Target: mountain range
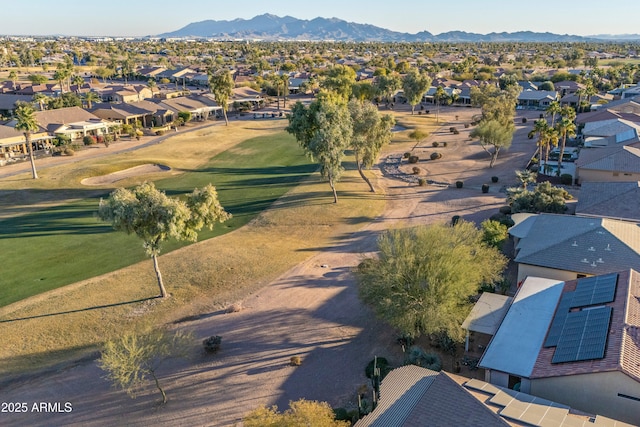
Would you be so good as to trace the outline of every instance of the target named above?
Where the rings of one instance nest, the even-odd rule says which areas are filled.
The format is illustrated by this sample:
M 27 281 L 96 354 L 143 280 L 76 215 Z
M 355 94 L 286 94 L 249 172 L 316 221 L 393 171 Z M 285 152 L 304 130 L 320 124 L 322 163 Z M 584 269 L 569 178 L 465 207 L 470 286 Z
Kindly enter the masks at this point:
M 462 31 L 452 31 L 435 35 L 427 31 L 412 34 L 394 31 L 371 25 L 349 22 L 336 18 L 325 18 L 319 17 L 309 20 L 298 19 L 290 16 L 281 17 L 270 14 L 263 14 L 248 20 L 243 19 L 225 20 L 209 20 L 191 23 L 176 31 L 155 35 L 161 38 L 208 38 L 230 40 L 263 40 L 267 41 L 284 40 L 302 40 L 319 41 L 326 40 L 362 42 L 366 41 L 389 42 L 578 42 L 604 40 L 608 41 L 623 40 L 639 40 L 640 35 L 631 35 L 615 36 L 611 35 L 591 36 L 564 35 L 526 31 L 481 34 Z

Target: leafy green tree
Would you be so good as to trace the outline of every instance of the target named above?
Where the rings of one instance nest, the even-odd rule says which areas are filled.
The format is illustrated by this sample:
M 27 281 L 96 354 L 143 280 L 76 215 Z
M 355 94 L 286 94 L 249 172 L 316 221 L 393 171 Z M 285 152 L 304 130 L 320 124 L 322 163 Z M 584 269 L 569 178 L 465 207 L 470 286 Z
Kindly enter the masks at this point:
M 501 249 L 503 244 L 508 237 L 508 230 L 507 226 L 497 221 L 491 220 L 485 220 L 480 224 L 483 235 L 482 240 L 486 245 L 493 247 L 499 250 Z
M 355 160 L 358 171 L 363 180 L 368 184 L 371 192 L 375 192 L 374 188 L 369 180 L 364 173 L 362 169 L 372 167 L 378 158 L 382 147 L 390 142 L 391 138 L 391 130 L 395 123 L 395 119 L 389 115 L 380 115 L 377 107 L 370 102 L 362 102 L 352 98 L 348 105 L 353 127 L 353 136 L 351 146 L 354 152 Z
M 129 332 L 117 338 L 109 340 L 104 344 L 98 364 L 102 370 L 107 371 L 107 377 L 114 385 L 123 389 L 130 397 L 135 398 L 139 388 L 144 385 L 149 377 L 153 379 L 156 387 L 161 394 L 163 404 L 167 402 L 166 392 L 161 386 L 157 375 L 157 371 L 162 363 L 169 358 L 186 357 L 188 348 L 192 345 L 192 335 L 179 332 L 170 334 L 166 331 L 157 329 L 143 334 Z
M 40 74 L 33 74 L 28 76 L 29 81 L 33 84 L 36 85 L 44 84 L 48 81 L 48 77 L 44 75 Z
M 357 272 L 360 296 L 364 302 L 372 306 L 377 315 L 407 336 L 416 337 L 422 334 L 445 334 L 457 341 L 461 341 L 464 335 L 461 325 L 471 309 L 470 297 L 476 294 L 482 283 L 495 283 L 506 265 L 506 259 L 498 250 L 483 243 L 483 233 L 470 222 L 459 221 L 455 226 L 438 224 L 386 231 L 378 240 L 379 257 L 366 259 L 359 266 Z
M 76 106 L 82 106 L 82 101 L 80 97 L 76 94 L 71 92 L 63 92 L 60 96 L 48 99 L 47 105 L 48 109 L 57 109 Z
M 233 94 L 234 82 L 231 73 L 225 69 L 221 69 L 209 74 L 209 86 L 211 91 L 214 95 L 216 101 L 222 109 L 226 125 L 228 126 L 228 119 L 227 115 L 229 100 Z
M 31 166 L 32 178 L 37 180 L 38 176 L 36 169 L 34 154 L 31 139 L 32 132 L 38 132 L 39 126 L 33 108 L 30 104 L 23 103 L 18 105 L 15 111 L 16 121 L 15 130 L 23 132 L 28 150 Z
M 152 258 L 159 288 L 163 298 L 168 297 L 158 264 L 158 257 L 163 242 L 171 238 L 178 240 L 197 241 L 198 232 L 205 226 L 212 229 L 215 222 L 223 222 L 231 217 L 219 203 L 215 188 L 210 184 L 201 189 L 196 189 L 186 197 L 185 201 L 169 197 L 163 192 L 155 188 L 154 183 L 144 183 L 131 190 L 123 188 L 119 188 L 112 192 L 108 198 L 100 200 L 98 215 L 100 219 L 111 223 L 115 230 L 137 235 L 143 241 L 143 245 L 146 251 Z
M 522 87 L 518 85 L 511 85 L 502 90 L 495 86 L 489 84 L 485 84 L 478 87 L 471 87 L 471 100 L 472 104 L 481 108 L 482 112 L 483 120 L 497 120 L 505 126 L 513 122 L 515 114 L 515 107 L 517 103 L 517 99 Z
M 335 93 L 346 101 L 350 99 L 352 92 L 352 87 L 356 79 L 356 73 L 351 67 L 340 65 L 335 65 L 326 71 L 324 79 L 320 83 L 320 87 Z
M 384 102 L 388 104 L 390 102 L 390 98 L 402 87 L 402 82 L 400 78 L 397 73 L 391 73 L 387 74 L 378 76 L 375 84 L 377 96 L 384 100 Z
M 360 101 L 373 101 L 375 94 L 375 89 L 373 85 L 369 82 L 357 82 L 353 84 L 352 89 L 352 97 Z
M 504 124 L 494 119 L 484 120 L 469 134 L 472 138 L 478 138 L 483 149 L 489 154 L 491 158 L 489 168 L 493 167 L 501 149 L 508 149 L 511 145 L 515 128 L 513 123 Z
M 331 407 L 326 402 L 308 401 L 302 399 L 297 401 L 293 401 L 289 403 L 290 408 L 283 413 L 279 413 L 277 406 L 267 407 L 266 406 L 260 407 L 252 411 L 243 418 L 243 425 L 246 427 L 298 427 L 302 426 L 317 427 L 346 427 L 351 426 L 349 422 L 335 420 L 335 415 Z
M 289 116 L 289 125 L 285 130 L 293 135 L 309 157 L 319 163 L 321 175 L 328 181 L 334 195 L 334 203 L 338 202 L 336 184 L 339 180 L 344 170 L 342 164 L 345 149 L 352 143 L 353 129 L 351 117 L 345 100 L 333 92 L 320 92 L 316 100 L 311 103 L 308 107 L 299 102 L 294 105 Z
M 416 68 L 410 68 L 406 75 L 402 80 L 402 84 L 404 95 L 411 106 L 412 115 L 414 114 L 415 106 L 420 103 L 424 94 L 431 86 L 431 78 L 425 74 L 421 74 Z

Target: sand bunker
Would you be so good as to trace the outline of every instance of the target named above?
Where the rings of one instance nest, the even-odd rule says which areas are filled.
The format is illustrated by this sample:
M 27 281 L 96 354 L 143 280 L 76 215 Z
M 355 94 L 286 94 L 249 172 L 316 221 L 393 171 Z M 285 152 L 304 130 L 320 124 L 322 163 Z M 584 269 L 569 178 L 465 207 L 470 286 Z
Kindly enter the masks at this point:
M 113 184 L 119 181 L 129 178 L 147 174 L 162 172 L 167 172 L 172 169 L 168 166 L 156 164 L 146 164 L 101 176 L 86 178 L 81 181 L 81 184 L 89 186 L 96 186 Z

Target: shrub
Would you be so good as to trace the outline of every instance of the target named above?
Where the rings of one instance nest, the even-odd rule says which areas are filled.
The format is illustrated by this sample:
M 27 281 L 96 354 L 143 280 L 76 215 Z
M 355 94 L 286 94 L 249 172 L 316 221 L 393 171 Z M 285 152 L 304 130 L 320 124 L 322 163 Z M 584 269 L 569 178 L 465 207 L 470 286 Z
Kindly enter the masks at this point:
M 462 188 L 463 186 L 463 181 L 456 181 L 455 185 L 457 189 L 458 188 Z
M 419 178 L 418 181 L 418 185 L 421 186 L 426 186 L 426 179 L 423 178 Z
M 438 334 L 437 333 L 436 342 L 437 347 L 450 354 L 455 355 L 457 351 L 457 344 L 446 332 L 442 332 Z
M 522 120 L 522 122 L 523 124 L 527 123 L 527 118 L 523 117 Z
M 437 141 L 434 141 L 432 144 L 433 147 L 436 148 L 440 145 L 439 144 Z
M 220 349 L 222 337 L 220 336 L 215 335 L 210 337 L 203 340 L 203 347 L 206 353 L 215 353 Z
M 511 206 L 506 205 L 508 206 L 503 206 L 499 208 L 499 212 L 505 215 L 510 215 L 512 212 Z
M 431 153 L 430 158 L 432 160 L 436 160 L 442 158 L 442 154 L 438 152 L 433 152 L 435 153 Z
M 445 147 L 447 147 L 448 144 L 445 140 L 443 143 L 442 141 L 442 146 Z
M 90 135 L 87 135 L 83 137 L 83 141 L 84 145 L 92 145 L 96 143 L 96 139 L 95 137 Z
M 96 142 L 100 144 L 104 143 L 105 141 L 105 137 L 101 135 L 98 135 L 96 138 Z
M 431 353 L 426 353 L 425 350 L 418 346 L 412 346 L 407 353 L 407 363 L 411 364 L 435 371 L 440 371 L 442 367 L 441 359 L 437 354 Z
M 491 215 L 489 219 L 500 223 L 508 228 L 513 226 L 515 223 L 510 217 L 506 215 L 501 213 L 496 213 L 498 214 Z
M 406 152 L 403 154 L 403 158 L 408 159 L 411 155 L 411 153 L 410 152 Z
M 464 126 L 465 129 L 468 129 L 470 125 L 468 124 L 470 123 L 465 123 Z
M 458 135 L 459 133 L 460 132 L 456 129 L 454 129 L 453 132 L 454 135 Z
M 452 134 L 453 133 L 456 131 L 456 128 L 454 127 L 450 127 L 449 130 Z
M 461 217 L 458 215 L 454 215 L 451 220 L 451 224 L 454 226 L 460 221 Z
M 560 179 L 561 184 L 564 185 L 571 185 L 573 182 L 573 178 L 571 174 L 561 174 Z
M 163 130 L 157 130 L 156 132 L 155 130 L 155 135 L 160 136 L 164 135 L 165 133 L 165 131 Z
M 290 365 L 293 366 L 300 366 L 302 362 L 302 360 L 300 356 L 292 356 L 290 359 Z
M 497 183 L 499 181 L 499 177 L 497 176 L 493 176 L 492 175 L 491 180 L 493 183 Z
M 64 149 L 64 155 L 68 156 L 72 156 L 76 153 L 75 152 L 72 148 L 68 147 Z
M 413 173 L 415 174 L 419 174 L 420 172 L 420 168 L 416 166 L 415 165 L 412 169 Z
M 367 378 L 373 378 L 374 374 L 374 363 L 378 369 L 379 367 L 380 373 L 380 379 L 382 380 L 393 368 L 389 364 L 387 359 L 383 357 L 377 357 L 376 359 L 372 359 L 367 365 L 365 369 L 365 374 Z
M 489 191 L 490 186 L 487 184 L 483 184 L 481 188 L 482 193 L 488 193 Z
M 410 155 L 408 159 L 408 162 L 413 164 L 418 163 L 419 159 L 419 157 L 415 155 Z

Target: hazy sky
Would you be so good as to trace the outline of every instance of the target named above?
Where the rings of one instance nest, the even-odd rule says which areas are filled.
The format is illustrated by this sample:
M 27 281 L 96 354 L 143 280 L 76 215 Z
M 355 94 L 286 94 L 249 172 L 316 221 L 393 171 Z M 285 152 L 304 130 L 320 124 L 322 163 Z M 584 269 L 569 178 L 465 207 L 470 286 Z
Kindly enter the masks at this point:
M 143 36 L 175 31 L 190 23 L 211 19 L 218 20 L 248 19 L 264 13 L 307 19 L 318 17 L 334 17 L 357 23 L 366 23 L 397 31 L 413 33 L 426 30 L 434 34 L 455 30 L 482 33 L 525 30 L 579 35 L 640 33 L 636 20 L 640 14 L 640 2 L 636 0 L 539 0 L 532 2 L 505 0 L 462 0 L 444 1 L 422 0 L 297 0 L 293 1 L 279 0 L 115 0 L 92 2 L 85 0 L 29 0 L 24 7 L 13 8 L 11 12 L 0 14 L 0 34 L 9 35 L 90 35 Z

